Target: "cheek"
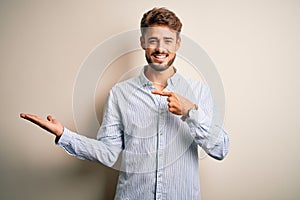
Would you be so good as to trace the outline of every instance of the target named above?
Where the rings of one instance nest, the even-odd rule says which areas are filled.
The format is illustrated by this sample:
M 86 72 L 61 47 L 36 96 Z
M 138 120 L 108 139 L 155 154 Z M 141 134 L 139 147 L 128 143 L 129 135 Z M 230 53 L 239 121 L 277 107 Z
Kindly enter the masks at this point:
M 171 54 L 175 54 L 176 52 L 176 46 L 171 46 L 167 48 L 169 53 Z
M 153 48 L 146 48 L 145 50 L 147 54 L 150 54 L 156 50 Z
M 149 57 L 150 57 L 152 52 L 150 51 L 146 51 L 146 55 Z
M 176 52 L 171 51 L 173 52 L 169 52 L 169 57 L 170 59 L 174 58 L 176 54 L 174 53 Z

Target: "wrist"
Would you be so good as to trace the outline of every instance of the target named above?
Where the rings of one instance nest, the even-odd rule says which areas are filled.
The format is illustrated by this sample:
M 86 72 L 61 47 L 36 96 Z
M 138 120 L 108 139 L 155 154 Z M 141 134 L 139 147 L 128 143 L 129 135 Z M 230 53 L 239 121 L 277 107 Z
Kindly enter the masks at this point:
M 56 137 L 60 137 L 63 133 L 64 131 L 64 127 L 63 126 L 61 127 L 56 131 L 55 135 Z
M 64 131 L 64 127 L 63 126 L 62 131 L 58 131 L 58 133 L 54 135 L 56 136 L 55 139 L 55 143 L 58 144 L 58 142 L 60 139 Z
M 196 104 L 194 104 L 192 108 L 189 109 L 187 113 L 187 117 L 189 117 L 193 114 L 192 113 L 198 110 L 198 105 Z

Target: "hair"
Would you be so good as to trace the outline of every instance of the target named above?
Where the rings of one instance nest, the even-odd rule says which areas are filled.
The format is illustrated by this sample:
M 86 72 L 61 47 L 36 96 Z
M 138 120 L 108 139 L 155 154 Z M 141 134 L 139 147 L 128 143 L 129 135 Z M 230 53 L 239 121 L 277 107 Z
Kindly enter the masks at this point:
M 175 31 L 176 31 L 178 36 L 181 31 L 182 27 L 182 24 L 179 18 L 171 11 L 165 8 L 153 8 L 144 14 L 141 20 L 140 26 L 142 35 L 144 35 L 145 32 L 147 27 L 151 27 L 157 25 L 159 25 L 166 26 Z

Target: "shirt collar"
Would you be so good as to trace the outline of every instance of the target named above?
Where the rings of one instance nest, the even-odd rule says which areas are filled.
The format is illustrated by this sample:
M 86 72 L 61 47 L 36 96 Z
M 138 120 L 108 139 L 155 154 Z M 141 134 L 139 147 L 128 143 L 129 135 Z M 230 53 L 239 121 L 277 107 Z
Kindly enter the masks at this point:
M 143 86 L 152 85 L 151 81 L 149 80 L 148 79 L 145 75 L 145 68 L 148 66 L 144 66 L 139 76 L 139 80 L 141 85 Z
M 143 69 L 140 74 L 139 77 L 140 84 L 143 86 L 148 86 L 152 85 L 152 83 L 145 75 L 145 70 L 147 66 L 144 66 Z M 168 85 L 170 85 L 175 86 L 178 81 L 179 81 L 180 75 L 178 73 L 176 68 L 174 68 L 175 70 L 175 74 L 167 80 Z

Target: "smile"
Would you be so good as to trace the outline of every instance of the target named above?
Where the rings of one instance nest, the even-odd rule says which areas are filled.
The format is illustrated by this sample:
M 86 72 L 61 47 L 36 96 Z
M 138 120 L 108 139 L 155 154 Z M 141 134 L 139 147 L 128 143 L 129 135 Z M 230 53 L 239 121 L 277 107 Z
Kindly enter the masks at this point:
M 155 54 L 151 55 L 155 58 L 155 60 L 162 62 L 168 57 L 168 54 Z

